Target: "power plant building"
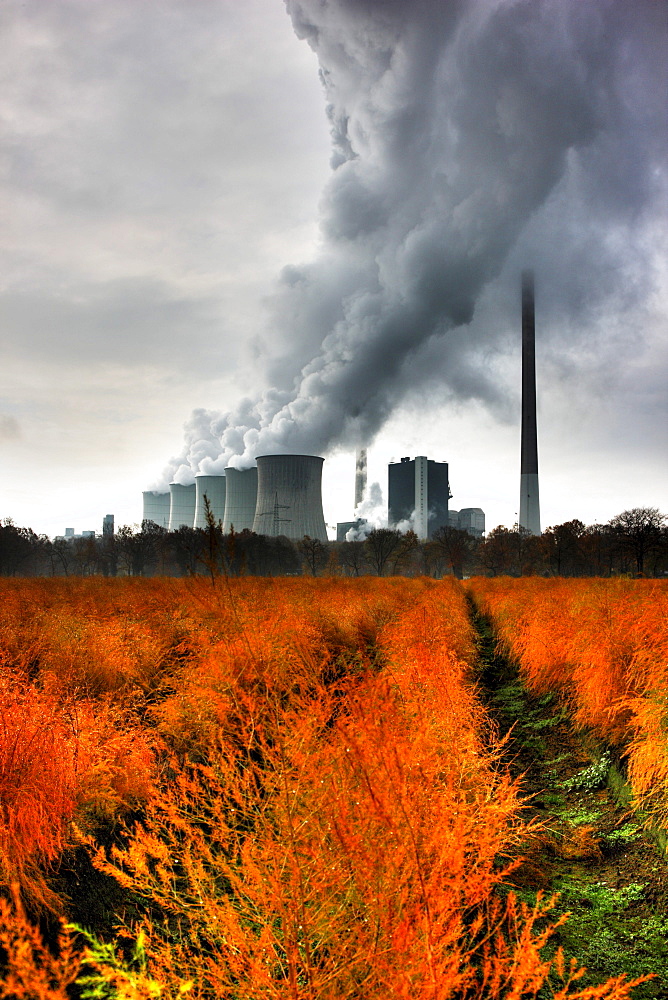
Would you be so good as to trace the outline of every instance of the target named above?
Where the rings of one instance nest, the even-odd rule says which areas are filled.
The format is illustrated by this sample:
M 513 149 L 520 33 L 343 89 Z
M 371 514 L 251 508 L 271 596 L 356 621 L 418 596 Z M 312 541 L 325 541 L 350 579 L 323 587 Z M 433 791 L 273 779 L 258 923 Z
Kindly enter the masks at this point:
M 194 524 L 194 528 L 203 528 L 207 527 L 205 497 L 208 500 L 213 517 L 216 523 L 224 521 L 226 496 L 226 479 L 224 475 L 197 475 L 195 479 L 196 497 Z
M 475 537 L 483 537 L 485 530 L 485 516 L 484 511 L 480 508 L 465 508 L 459 511 L 453 510 L 449 510 L 449 522 L 450 526 L 466 532 Z
M 352 531 L 359 532 L 360 530 L 365 528 L 368 522 L 362 518 L 358 518 L 352 521 L 338 522 L 336 528 L 336 542 L 344 542 L 348 540 L 347 537 L 348 533 Z M 359 540 L 357 537 L 352 540 Z
M 450 498 L 448 464 L 430 460 L 424 456 L 418 456 L 413 460 L 407 457 L 401 459 L 400 463 L 390 463 L 388 467 L 388 521 L 391 526 L 396 526 L 413 518 L 413 529 L 421 541 L 431 538 L 440 527 L 449 525 L 448 502 Z
M 154 523 L 166 529 L 169 527 L 170 512 L 170 492 L 148 491 L 144 491 L 142 495 L 143 497 L 143 511 L 142 522 L 149 521 Z
M 239 533 L 245 530 L 253 530 L 253 525 L 256 507 L 258 486 L 258 471 L 257 467 L 240 470 L 228 466 L 225 471 L 226 490 L 225 501 L 225 509 L 223 521 L 223 531 L 228 534 L 232 526 L 235 532 Z
M 257 457 L 257 502 L 253 526 L 255 533 L 271 536 L 283 535 L 292 539 L 301 539 L 307 535 L 324 543 L 328 541 L 322 506 L 322 475 L 323 457 L 309 455 L 266 455 Z
M 195 482 L 189 485 L 183 485 L 175 483 L 170 483 L 170 509 L 168 529 L 174 532 L 183 526 L 193 528 L 195 514 L 196 492 Z

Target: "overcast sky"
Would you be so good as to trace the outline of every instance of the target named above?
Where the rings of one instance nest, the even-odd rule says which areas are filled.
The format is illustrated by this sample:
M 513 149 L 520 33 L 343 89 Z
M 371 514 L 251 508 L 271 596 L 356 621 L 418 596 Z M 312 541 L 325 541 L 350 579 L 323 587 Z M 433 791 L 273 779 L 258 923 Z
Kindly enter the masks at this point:
M 536 275 L 539 456 L 543 526 L 577 517 L 590 524 L 635 506 L 668 507 L 666 120 L 668 5 L 657 0 L 287 0 L 112 0 L 6 0 L 0 7 L 3 48 L 0 95 L 2 162 L 0 440 L 3 469 L 0 516 L 49 534 L 100 528 L 103 514 L 115 513 L 117 525 L 141 520 L 141 492 L 275 451 L 325 455 L 323 501 L 328 524 L 352 517 L 354 448 L 368 445 L 370 477 L 386 492 L 387 461 L 420 454 L 450 463 L 452 507 L 482 506 L 489 526 L 514 523 L 519 502 L 520 270 L 531 265 Z

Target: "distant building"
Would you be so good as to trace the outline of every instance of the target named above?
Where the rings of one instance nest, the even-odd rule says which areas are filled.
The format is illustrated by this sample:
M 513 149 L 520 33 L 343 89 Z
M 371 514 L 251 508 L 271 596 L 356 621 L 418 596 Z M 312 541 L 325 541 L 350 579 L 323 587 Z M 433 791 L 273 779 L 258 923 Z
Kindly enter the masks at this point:
M 66 541 L 70 542 L 77 539 L 88 538 L 95 538 L 97 533 L 93 530 L 82 531 L 81 534 L 76 534 L 74 528 L 65 528 L 65 535 L 58 535 L 54 537 L 54 541 Z
M 361 518 L 356 519 L 356 520 L 344 522 L 338 522 L 336 532 L 336 541 L 341 542 L 346 541 L 346 537 L 349 531 L 354 529 L 359 530 L 367 524 L 366 520 Z
M 113 537 L 114 533 L 114 514 L 108 514 L 104 516 L 103 521 L 102 534 L 104 538 L 109 538 Z
M 449 510 L 449 524 L 450 526 L 467 532 L 475 537 L 483 537 L 485 530 L 485 515 L 483 510 L 479 508 L 465 508 L 459 511 Z
M 413 529 L 421 541 L 431 538 L 440 527 L 448 525 L 448 504 L 450 496 L 448 472 L 448 464 L 430 460 L 424 456 L 418 456 L 413 460 L 407 457 L 401 459 L 400 463 L 390 463 L 388 467 L 388 521 L 391 526 L 396 526 L 413 519 Z

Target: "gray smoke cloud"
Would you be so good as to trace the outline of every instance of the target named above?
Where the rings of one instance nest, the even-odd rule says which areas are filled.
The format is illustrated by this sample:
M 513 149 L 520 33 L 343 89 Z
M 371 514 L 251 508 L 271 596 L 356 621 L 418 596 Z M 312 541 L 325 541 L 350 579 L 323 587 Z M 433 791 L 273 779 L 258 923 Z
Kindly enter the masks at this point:
M 541 304 L 546 328 L 560 338 L 560 350 L 588 328 L 615 339 L 605 314 L 625 315 L 647 299 L 656 279 L 657 208 L 667 193 L 663 133 L 665 7 L 650 0 L 565 3 L 561 0 L 496 0 L 481 4 L 466 0 L 285 0 L 296 34 L 317 53 L 332 135 L 332 174 L 321 199 L 322 250 L 309 264 L 286 266 L 269 301 L 269 330 L 255 347 L 265 389 L 224 414 L 197 409 L 187 424 L 185 450 L 167 467 L 166 478 L 188 483 L 196 471 L 211 473 L 252 464 L 257 454 L 289 452 L 326 454 L 331 448 L 367 446 L 402 399 L 438 383 L 443 399 L 478 400 L 504 414 L 509 393 L 486 358 L 492 350 L 504 351 L 504 333 L 513 326 L 516 292 L 500 286 L 492 300 L 484 298 L 505 267 L 533 264 L 539 276 L 549 273 Z

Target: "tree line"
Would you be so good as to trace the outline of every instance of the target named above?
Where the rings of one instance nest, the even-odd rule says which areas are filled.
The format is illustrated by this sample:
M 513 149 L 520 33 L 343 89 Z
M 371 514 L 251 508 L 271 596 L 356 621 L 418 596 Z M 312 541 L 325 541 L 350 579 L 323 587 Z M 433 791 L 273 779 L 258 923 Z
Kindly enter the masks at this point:
M 183 576 L 202 573 L 257 576 L 310 575 L 443 576 L 548 575 L 574 577 L 626 575 L 655 577 L 668 575 L 668 520 L 657 508 L 633 508 L 613 517 L 607 524 L 586 525 L 577 519 L 547 528 L 540 536 L 533 536 L 523 528 L 498 526 L 481 539 L 453 527 L 441 527 L 432 539 L 422 543 L 412 531 L 403 533 L 391 528 L 374 528 L 363 540 L 325 543 L 307 536 L 298 541 L 256 534 L 250 531 L 222 533 L 222 525 L 211 518 L 205 529 L 185 527 L 171 532 L 148 520 L 137 526 L 122 526 L 115 535 L 52 540 L 29 529 L 15 526 L 10 518 L 0 522 L 0 576 L 119 576 Z

